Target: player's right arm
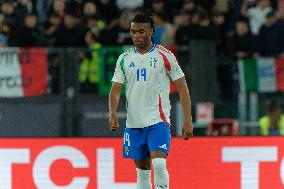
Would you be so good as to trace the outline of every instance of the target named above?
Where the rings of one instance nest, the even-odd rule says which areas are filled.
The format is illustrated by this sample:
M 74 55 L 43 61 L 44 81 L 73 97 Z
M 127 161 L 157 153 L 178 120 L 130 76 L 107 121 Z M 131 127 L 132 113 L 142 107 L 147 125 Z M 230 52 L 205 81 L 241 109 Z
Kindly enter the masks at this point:
M 117 130 L 119 127 L 119 123 L 118 119 L 116 115 L 116 111 L 118 106 L 121 92 L 123 85 L 123 84 L 117 82 L 113 82 L 112 85 L 109 95 L 109 129 L 113 131 Z
M 124 62 L 123 55 L 120 55 L 120 56 L 117 61 L 115 70 L 114 75 L 112 79 L 112 86 L 109 95 L 109 129 L 113 131 L 117 130 L 119 127 L 119 123 L 118 119 L 116 115 L 116 112 L 119 102 L 122 88 L 125 81 Z

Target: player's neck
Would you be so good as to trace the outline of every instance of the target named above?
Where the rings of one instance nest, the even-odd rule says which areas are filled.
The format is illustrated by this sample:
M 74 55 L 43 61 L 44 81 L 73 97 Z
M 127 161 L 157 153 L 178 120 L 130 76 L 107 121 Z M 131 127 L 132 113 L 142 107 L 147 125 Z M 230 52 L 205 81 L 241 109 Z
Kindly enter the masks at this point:
M 152 41 L 149 41 L 144 47 L 140 48 L 138 48 L 136 47 L 139 54 L 143 54 L 142 55 L 147 53 L 149 51 L 153 44 Z

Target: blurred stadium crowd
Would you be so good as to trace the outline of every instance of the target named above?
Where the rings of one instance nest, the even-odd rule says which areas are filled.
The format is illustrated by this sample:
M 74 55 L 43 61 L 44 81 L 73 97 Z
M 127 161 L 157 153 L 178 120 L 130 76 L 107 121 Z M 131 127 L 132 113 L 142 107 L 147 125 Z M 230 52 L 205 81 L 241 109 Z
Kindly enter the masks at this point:
M 284 56 L 284 0 L 278 0 L 168 0 L 51 0 L 0 0 L 1 5 L 0 22 L 0 45 L 3 47 L 7 46 L 28 47 L 42 46 L 55 47 L 91 47 L 92 44 L 97 43 L 101 45 L 130 45 L 131 41 L 129 33 L 129 25 L 131 20 L 136 13 L 142 10 L 150 13 L 153 17 L 156 27 L 156 31 L 153 38 L 154 42 L 167 46 L 176 45 L 188 45 L 192 38 L 203 39 L 215 39 L 217 43 L 218 54 L 225 54 L 234 56 L 238 58 L 265 56 Z

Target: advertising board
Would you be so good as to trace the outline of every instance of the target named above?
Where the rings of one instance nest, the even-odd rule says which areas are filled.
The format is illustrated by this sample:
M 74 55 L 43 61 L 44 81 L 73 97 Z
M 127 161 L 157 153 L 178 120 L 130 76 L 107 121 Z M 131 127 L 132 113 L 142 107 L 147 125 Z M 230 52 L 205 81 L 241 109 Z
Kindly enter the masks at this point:
M 119 138 L 67 138 L 63 139 L 55 138 L 31 139 L 23 138 L 19 139 L 13 138 L 0 139 L 0 189 L 23 189 L 23 188 L 34 189 L 136 189 L 136 174 L 134 165 L 132 160 L 122 158 L 122 152 L 121 147 L 123 140 Z M 283 188 L 284 178 L 284 139 L 280 137 L 214 137 L 201 138 L 195 137 L 186 142 L 180 138 L 173 138 L 170 153 L 167 163 L 170 175 L 170 188 L 173 189 L 241 189 L 272 189 Z

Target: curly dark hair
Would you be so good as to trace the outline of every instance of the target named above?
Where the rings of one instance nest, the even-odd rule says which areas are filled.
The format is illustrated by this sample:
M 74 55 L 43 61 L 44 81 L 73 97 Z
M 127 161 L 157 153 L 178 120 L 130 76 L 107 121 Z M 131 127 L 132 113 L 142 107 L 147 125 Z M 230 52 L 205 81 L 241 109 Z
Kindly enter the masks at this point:
M 152 29 L 153 29 L 153 33 L 155 32 L 155 28 L 153 19 L 152 18 L 149 14 L 143 13 L 137 13 L 139 14 L 135 15 L 134 20 L 133 18 L 132 22 L 141 23 L 149 23 Z

